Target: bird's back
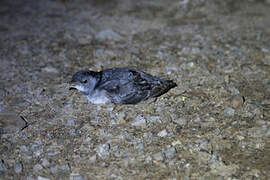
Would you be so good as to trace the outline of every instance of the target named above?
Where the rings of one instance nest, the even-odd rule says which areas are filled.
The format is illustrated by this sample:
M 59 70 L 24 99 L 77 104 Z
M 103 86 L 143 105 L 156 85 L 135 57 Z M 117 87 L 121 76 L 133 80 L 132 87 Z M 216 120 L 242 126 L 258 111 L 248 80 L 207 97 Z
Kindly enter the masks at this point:
M 112 103 L 119 104 L 135 104 L 141 101 L 147 100 L 152 97 L 157 97 L 167 92 L 172 88 L 176 86 L 175 82 L 168 80 L 162 80 L 157 77 L 148 74 L 141 71 L 136 70 L 127 68 L 114 68 L 112 69 L 108 69 L 101 72 L 101 77 L 100 81 L 97 86 L 97 89 L 104 90 L 108 97 L 111 99 Z

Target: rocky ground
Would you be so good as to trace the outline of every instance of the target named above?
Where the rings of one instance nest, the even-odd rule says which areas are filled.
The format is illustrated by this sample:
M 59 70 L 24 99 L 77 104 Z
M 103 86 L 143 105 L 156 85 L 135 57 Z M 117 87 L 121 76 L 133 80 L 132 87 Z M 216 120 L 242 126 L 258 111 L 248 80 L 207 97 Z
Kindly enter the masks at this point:
M 29 180 L 66 179 L 80 180 L 87 179 L 235 179 L 270 179 L 270 174 L 270 19 L 270 1 L 242 0 L 173 0 L 169 1 L 155 0 L 91 0 L 41 0 L 14 1 L 4 0 L 0 2 L 0 165 L 0 179 L 25 179 Z M 111 67 L 132 67 L 158 76 L 171 78 L 179 85 L 155 101 L 149 101 L 135 105 L 92 105 L 78 92 L 69 90 L 67 83 L 75 72 L 81 69 L 99 70 Z

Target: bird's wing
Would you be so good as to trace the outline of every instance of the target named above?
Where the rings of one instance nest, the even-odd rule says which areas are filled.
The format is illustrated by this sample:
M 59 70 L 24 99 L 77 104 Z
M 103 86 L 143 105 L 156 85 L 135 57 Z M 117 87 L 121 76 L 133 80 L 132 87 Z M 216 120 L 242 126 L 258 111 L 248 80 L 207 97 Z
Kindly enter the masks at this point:
M 103 79 L 99 85 L 98 86 L 99 90 L 104 90 L 113 102 L 123 104 L 135 104 L 143 100 L 145 100 L 149 98 L 152 94 L 151 92 L 158 86 L 162 84 L 161 83 L 160 79 L 140 71 L 135 70 L 131 69 L 117 69 L 120 71 L 108 71 L 104 74 Z
M 120 104 L 135 104 L 143 100 L 147 99 L 150 93 L 151 86 L 144 81 L 138 81 L 120 80 L 112 80 L 105 82 L 102 84 L 100 84 L 99 89 L 105 91 L 108 97 L 114 102 Z

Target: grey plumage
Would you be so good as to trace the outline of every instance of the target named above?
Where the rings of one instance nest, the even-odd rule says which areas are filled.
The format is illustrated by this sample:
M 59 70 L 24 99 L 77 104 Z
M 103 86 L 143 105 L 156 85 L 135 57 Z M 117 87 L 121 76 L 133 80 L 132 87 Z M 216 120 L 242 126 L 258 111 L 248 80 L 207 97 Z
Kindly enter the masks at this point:
M 172 88 L 178 86 L 171 80 L 164 80 L 141 71 L 133 69 L 125 68 L 111 68 L 113 69 L 108 69 L 98 72 L 86 70 L 81 70 L 74 74 L 71 81 L 72 85 L 71 87 L 78 89 L 81 92 L 87 97 L 89 101 L 95 104 L 106 104 L 110 103 L 119 104 L 136 104 L 140 102 L 148 99 L 157 97 L 167 92 Z

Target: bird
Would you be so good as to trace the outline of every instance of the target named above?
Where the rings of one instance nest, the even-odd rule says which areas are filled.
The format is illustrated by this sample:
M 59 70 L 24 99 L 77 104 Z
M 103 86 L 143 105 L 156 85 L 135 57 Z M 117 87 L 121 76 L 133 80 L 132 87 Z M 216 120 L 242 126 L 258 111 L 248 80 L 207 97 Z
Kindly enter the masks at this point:
M 165 79 L 160 78 L 135 69 L 127 68 L 111 68 L 100 71 L 80 70 L 73 75 L 70 84 L 70 89 L 76 89 L 84 95 L 85 95 L 90 102 L 94 104 L 136 104 L 147 100 L 151 98 L 156 98 L 162 95 L 167 92 L 171 89 L 177 86 L 177 84 L 171 80 Z

